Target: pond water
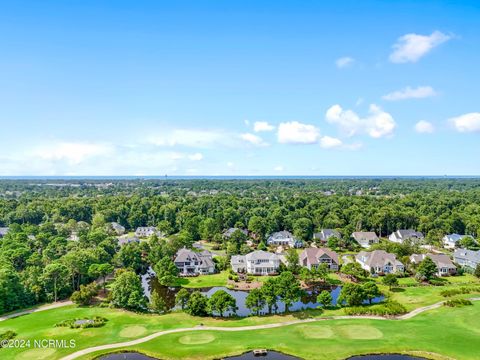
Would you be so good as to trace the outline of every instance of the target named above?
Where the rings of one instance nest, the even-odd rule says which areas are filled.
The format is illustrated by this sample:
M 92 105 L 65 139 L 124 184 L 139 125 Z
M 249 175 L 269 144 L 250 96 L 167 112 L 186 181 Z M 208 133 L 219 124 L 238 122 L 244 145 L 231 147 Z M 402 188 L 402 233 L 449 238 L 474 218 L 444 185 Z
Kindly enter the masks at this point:
M 148 274 L 142 277 L 142 283 L 146 297 L 150 297 L 151 292 L 154 291 L 165 300 L 165 302 L 170 309 L 175 309 L 175 295 L 182 288 L 178 287 L 167 287 L 159 284 L 153 274 Z M 311 290 L 305 291 L 300 300 L 292 304 L 289 308 L 290 311 L 297 311 L 305 309 L 312 309 L 316 308 L 320 305 L 316 300 L 317 296 L 321 291 L 326 290 L 330 291 L 333 299 L 333 304 L 337 305 L 337 300 L 341 290 L 341 286 L 335 286 L 314 291 Z M 196 290 L 209 297 L 219 290 L 224 290 L 235 298 L 238 309 L 236 314 L 243 317 L 251 315 L 251 311 L 245 306 L 245 300 L 249 291 L 236 290 L 232 290 L 225 287 L 208 287 L 210 288 L 186 289 L 192 292 Z M 283 302 L 277 301 L 277 313 L 281 313 L 285 311 L 285 306 Z M 383 296 L 372 299 L 372 303 L 377 303 L 383 300 Z M 268 309 L 266 306 L 260 313 L 263 315 L 268 313 Z M 231 315 L 227 313 L 226 316 Z

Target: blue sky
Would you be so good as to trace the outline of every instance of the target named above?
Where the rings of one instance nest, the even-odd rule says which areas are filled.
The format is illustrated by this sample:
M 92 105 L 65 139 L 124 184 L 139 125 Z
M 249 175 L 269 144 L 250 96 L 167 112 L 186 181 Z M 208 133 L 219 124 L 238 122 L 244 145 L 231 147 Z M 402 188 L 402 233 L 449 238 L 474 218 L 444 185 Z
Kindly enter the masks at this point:
M 440 175 L 480 175 L 480 26 L 480 4 L 476 1 L 188 1 L 19 1 L 0 2 L 0 175 Z

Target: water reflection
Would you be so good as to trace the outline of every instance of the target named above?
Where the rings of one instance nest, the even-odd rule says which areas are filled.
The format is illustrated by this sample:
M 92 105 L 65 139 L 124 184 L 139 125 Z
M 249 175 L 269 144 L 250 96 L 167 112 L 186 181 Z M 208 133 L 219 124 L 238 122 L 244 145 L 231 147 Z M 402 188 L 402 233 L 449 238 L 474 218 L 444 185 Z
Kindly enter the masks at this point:
M 141 278 L 146 297 L 150 297 L 151 292 L 155 291 L 158 295 L 164 299 L 169 309 L 176 309 L 175 302 L 175 295 L 182 287 L 168 287 L 160 285 L 153 274 L 150 273 Z M 315 309 L 320 305 L 316 300 L 319 293 L 324 290 L 330 291 L 333 299 L 333 304 L 337 305 L 337 300 L 341 290 L 341 286 L 334 286 L 332 287 L 320 288 L 313 291 L 309 290 L 304 292 L 299 301 L 292 304 L 289 308 L 290 311 L 297 311 L 305 309 Z M 245 302 L 248 292 L 240 290 L 232 290 L 225 287 L 211 287 L 207 288 L 187 289 L 189 292 L 198 291 L 209 297 L 219 290 L 224 290 L 235 298 L 238 309 L 236 314 L 243 317 L 251 315 L 251 311 L 245 306 Z M 285 306 L 283 302 L 277 301 L 277 313 L 281 313 L 285 311 Z M 383 296 L 372 299 L 372 303 L 377 303 L 383 300 Z M 268 313 L 268 308 L 266 305 L 259 314 L 263 315 Z M 233 315 L 226 312 L 226 316 Z

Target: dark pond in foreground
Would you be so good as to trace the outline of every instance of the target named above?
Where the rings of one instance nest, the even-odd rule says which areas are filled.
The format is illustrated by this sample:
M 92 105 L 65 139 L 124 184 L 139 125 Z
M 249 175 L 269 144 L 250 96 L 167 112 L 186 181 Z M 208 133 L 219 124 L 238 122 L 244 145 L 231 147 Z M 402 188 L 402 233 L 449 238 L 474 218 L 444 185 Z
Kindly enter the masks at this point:
M 178 287 L 168 287 L 160 285 L 153 274 L 147 274 L 142 277 L 142 284 L 146 296 L 150 297 L 151 292 L 154 291 L 165 300 L 165 302 L 170 309 L 175 309 L 175 295 L 182 288 Z M 289 308 L 290 311 L 297 311 L 305 309 L 312 309 L 316 308 L 320 305 L 316 300 L 318 294 L 323 290 L 329 290 L 332 296 L 334 305 L 337 305 L 337 300 L 341 290 L 341 286 L 334 286 L 326 289 L 320 289 L 317 291 L 306 291 L 299 301 L 292 304 Z M 207 287 L 209 288 L 188 289 L 186 290 L 192 291 L 196 290 L 209 297 L 219 290 L 224 290 L 230 294 L 235 298 L 238 309 L 236 313 L 237 315 L 242 317 L 251 315 L 251 311 L 245 306 L 245 300 L 249 291 L 231 290 L 225 287 Z M 278 306 L 277 313 L 281 313 L 285 311 L 285 304 L 279 300 L 276 305 Z M 377 303 L 383 300 L 383 296 L 372 299 L 372 303 Z M 261 314 L 268 314 L 268 309 L 266 306 L 261 312 Z

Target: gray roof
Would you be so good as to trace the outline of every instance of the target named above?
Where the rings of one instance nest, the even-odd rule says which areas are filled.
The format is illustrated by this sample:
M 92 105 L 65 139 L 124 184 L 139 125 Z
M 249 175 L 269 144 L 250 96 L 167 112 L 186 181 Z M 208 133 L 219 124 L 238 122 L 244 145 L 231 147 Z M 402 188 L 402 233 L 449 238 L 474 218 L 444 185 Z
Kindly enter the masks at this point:
M 248 261 L 264 259 L 273 260 L 279 260 L 279 258 L 277 254 L 272 253 L 261 250 L 257 250 L 245 255 L 246 260 Z
M 447 241 L 455 243 L 462 239 L 466 237 L 473 238 L 471 235 L 461 235 L 454 233 L 456 234 L 449 234 L 445 235 L 443 239 Z
M 8 227 L 0 227 L 0 236 L 4 236 L 8 233 L 9 229 Z
M 476 251 L 465 249 L 455 249 L 454 254 L 454 258 L 457 259 L 463 259 L 468 261 L 474 263 L 480 264 L 480 251 Z
M 361 241 L 378 240 L 378 237 L 375 232 L 354 232 L 353 231 L 352 236 L 356 241 Z
M 174 261 L 176 263 L 181 263 L 185 262 L 196 261 L 200 262 L 200 267 L 209 267 L 214 266 L 214 261 L 213 263 L 212 255 L 209 251 L 205 250 L 201 252 L 195 252 L 189 249 L 183 248 L 178 250 Z
M 415 254 L 411 255 L 410 259 L 414 261 L 415 263 L 419 263 L 425 259 L 425 257 L 429 257 L 435 264 L 438 268 L 445 268 L 456 269 L 456 267 L 453 263 L 448 255 L 444 254 L 434 254 L 428 253 L 430 254 Z
M 424 237 L 422 233 L 411 229 L 407 229 L 409 230 L 397 230 L 396 232 L 397 238 L 404 239 L 415 238 L 419 238 L 419 239 Z
M 386 251 L 382 250 L 376 250 L 371 252 L 367 252 L 363 251 L 356 255 L 356 259 L 360 260 L 362 262 L 371 267 L 382 267 L 389 263 L 396 266 L 403 265 L 401 262 L 396 259 L 396 255 L 391 253 L 387 253 Z
M 326 241 L 327 240 L 331 237 L 335 237 L 336 238 L 341 239 L 341 235 L 340 234 L 337 230 L 331 229 L 322 229 L 321 231 L 314 234 L 313 237 L 314 239 L 318 239 L 322 241 Z
M 128 243 L 137 242 L 137 243 L 140 241 L 138 237 L 134 236 L 123 236 L 118 238 L 118 243 L 120 246 L 124 245 Z
M 338 265 L 338 254 L 335 252 L 327 248 L 307 248 L 299 255 L 301 264 L 305 266 L 309 264 L 311 265 L 315 265 L 319 264 L 318 259 L 326 254 L 334 262 Z

